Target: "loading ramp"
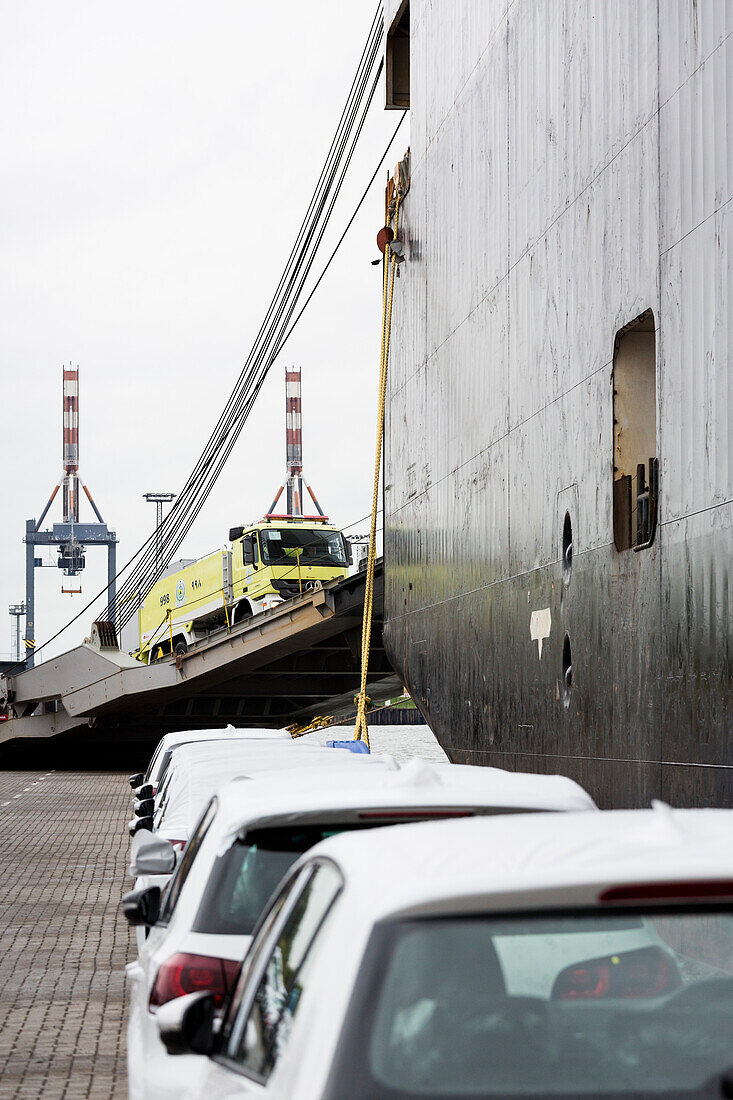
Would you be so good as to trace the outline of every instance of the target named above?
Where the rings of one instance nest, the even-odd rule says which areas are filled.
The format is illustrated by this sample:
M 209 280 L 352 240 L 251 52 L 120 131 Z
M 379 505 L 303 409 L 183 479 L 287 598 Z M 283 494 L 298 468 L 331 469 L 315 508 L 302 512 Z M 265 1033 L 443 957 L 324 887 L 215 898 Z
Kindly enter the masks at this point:
M 39 741 L 73 758 L 89 751 L 108 756 L 111 751 L 134 745 L 147 749 L 165 733 L 185 729 L 201 729 L 224 726 L 277 728 L 294 723 L 304 724 L 316 715 L 345 716 L 354 712 L 354 697 L 359 685 L 365 574 L 361 572 L 299 596 L 214 636 L 182 656 L 144 665 L 114 647 L 102 645 L 98 636 L 63 654 L 17 674 L 0 676 L 0 699 L 9 701 L 16 716 L 0 725 L 0 747 L 38 750 Z M 367 693 L 376 704 L 401 692 L 402 683 L 388 662 L 382 643 L 383 569 L 381 560 L 375 572 L 374 618 Z

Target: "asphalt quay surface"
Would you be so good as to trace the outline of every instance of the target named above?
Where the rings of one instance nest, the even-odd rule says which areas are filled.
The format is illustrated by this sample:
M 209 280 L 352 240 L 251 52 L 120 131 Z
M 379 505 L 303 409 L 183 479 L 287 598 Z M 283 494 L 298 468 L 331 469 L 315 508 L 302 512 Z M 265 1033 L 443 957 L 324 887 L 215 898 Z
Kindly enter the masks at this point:
M 119 910 L 120 897 L 131 885 L 126 873 L 129 845 L 126 827 L 131 811 L 131 794 L 125 773 L 74 773 L 41 771 L 0 771 L 0 1066 L 0 1099 L 125 1098 L 125 965 L 133 956 L 130 932 Z

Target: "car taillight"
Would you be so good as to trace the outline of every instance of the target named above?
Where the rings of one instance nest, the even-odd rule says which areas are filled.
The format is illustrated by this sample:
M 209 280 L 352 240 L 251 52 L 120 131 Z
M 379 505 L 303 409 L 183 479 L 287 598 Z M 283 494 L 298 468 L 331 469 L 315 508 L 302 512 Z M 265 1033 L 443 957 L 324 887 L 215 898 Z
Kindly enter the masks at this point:
M 185 849 L 187 842 L 186 840 L 178 839 L 169 839 L 169 842 L 173 849 L 179 852 L 181 852 Z
M 215 994 L 216 1003 L 220 1004 L 236 980 L 241 964 L 233 960 L 183 953 L 176 953 L 161 964 L 154 981 L 150 996 L 149 1005 L 153 1009 L 179 997 L 195 992 L 211 992 Z
M 672 958 L 659 947 L 652 946 L 586 961 L 566 968 L 556 978 L 551 995 L 554 1000 L 573 1001 L 609 998 L 628 998 L 660 996 L 678 988 L 681 984 L 679 972 Z

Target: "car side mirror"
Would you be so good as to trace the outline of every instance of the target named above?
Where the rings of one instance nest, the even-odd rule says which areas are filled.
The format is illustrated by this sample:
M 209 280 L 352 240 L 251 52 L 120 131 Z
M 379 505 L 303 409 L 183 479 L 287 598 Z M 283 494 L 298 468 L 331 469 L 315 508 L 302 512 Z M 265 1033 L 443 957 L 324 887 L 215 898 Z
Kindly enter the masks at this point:
M 133 790 L 141 785 L 145 777 L 144 773 L 136 773 L 129 777 L 129 781 L 130 785 Z
M 146 830 L 138 830 L 132 841 L 129 872 L 133 878 L 143 875 L 167 875 L 172 873 L 176 864 L 176 853 L 170 842 L 166 839 Z
M 143 784 L 137 788 L 136 787 L 135 794 L 136 798 L 140 800 L 151 798 L 154 796 L 154 789 L 152 784 L 148 783 L 149 784 Z
M 172 1055 L 187 1054 L 196 1054 L 207 1055 L 213 1052 L 215 1040 L 215 996 L 209 992 L 202 991 L 189 994 L 175 999 L 158 1008 L 155 1017 L 161 1039 L 168 1053 Z
M 128 824 L 128 831 L 130 835 L 134 837 L 137 833 L 139 831 L 144 829 L 152 832 L 153 826 L 153 816 L 148 816 L 146 817 L 137 817 L 132 819 Z
M 122 911 L 129 924 L 136 926 L 142 925 L 151 926 L 155 924 L 158 918 L 160 910 L 161 889 L 157 886 L 152 886 L 130 892 L 122 898 Z
M 136 799 L 134 803 L 134 812 L 136 817 L 147 817 L 153 815 L 155 807 L 154 800 L 151 798 L 147 798 L 143 799 Z

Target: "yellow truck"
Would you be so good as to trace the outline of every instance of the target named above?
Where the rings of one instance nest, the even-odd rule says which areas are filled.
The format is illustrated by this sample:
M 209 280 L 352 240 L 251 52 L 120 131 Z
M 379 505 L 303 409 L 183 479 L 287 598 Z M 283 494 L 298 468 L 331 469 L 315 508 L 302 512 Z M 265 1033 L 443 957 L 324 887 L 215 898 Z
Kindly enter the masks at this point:
M 139 609 L 139 640 L 138 659 L 149 663 L 164 656 L 185 653 L 191 645 L 206 638 L 212 630 L 231 626 L 314 587 L 314 583 L 346 578 L 352 557 L 350 544 L 338 528 L 325 522 L 315 522 L 313 518 L 274 517 L 246 527 L 232 528 L 229 533 L 231 548 L 224 548 L 199 560 L 177 562 L 149 591 Z

